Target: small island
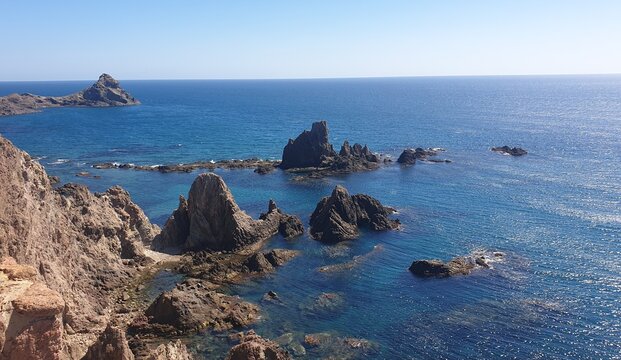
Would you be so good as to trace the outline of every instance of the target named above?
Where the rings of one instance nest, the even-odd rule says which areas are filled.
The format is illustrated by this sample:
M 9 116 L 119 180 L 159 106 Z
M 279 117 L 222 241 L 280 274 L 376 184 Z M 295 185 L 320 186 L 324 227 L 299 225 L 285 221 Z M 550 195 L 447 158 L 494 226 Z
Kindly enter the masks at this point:
M 119 82 L 111 76 L 104 73 L 99 77 L 98 81 L 88 88 L 79 92 L 69 95 L 56 97 L 36 95 L 28 93 L 16 94 L 11 94 L 0 98 L 0 116 L 7 116 L 34 113 L 40 111 L 45 108 L 62 107 L 102 107 L 121 106 L 138 105 L 140 102 L 119 86 Z

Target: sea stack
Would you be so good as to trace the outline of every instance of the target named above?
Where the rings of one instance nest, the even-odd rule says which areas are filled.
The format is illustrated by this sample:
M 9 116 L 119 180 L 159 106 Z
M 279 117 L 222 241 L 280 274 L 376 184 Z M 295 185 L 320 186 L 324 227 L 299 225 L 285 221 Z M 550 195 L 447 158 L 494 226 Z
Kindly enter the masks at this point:
M 302 229 L 301 222 L 297 216 L 285 214 L 271 200 L 268 206 L 268 211 L 260 216 L 258 220 L 253 219 L 239 208 L 227 186 L 221 177 L 212 173 L 206 173 L 198 176 L 192 184 L 187 201 L 182 196 L 178 208 L 167 221 L 161 233 L 153 240 L 153 247 L 157 249 L 176 248 L 183 250 L 234 250 L 268 238 L 278 233 L 281 228 L 285 236 L 294 236 Z
M 328 129 L 326 120 L 313 123 L 310 131 L 305 130 L 295 140 L 291 138 L 283 150 L 282 162 L 278 166 L 282 169 L 297 172 L 304 172 L 316 177 L 325 176 L 377 169 L 379 165 L 379 156 L 373 153 L 367 146 L 355 143 L 352 147 L 346 139 L 341 147 L 340 152 L 336 153 L 328 138 Z
M 288 143 L 284 148 L 280 168 L 285 169 L 315 167 L 319 167 L 326 158 L 334 157 L 336 154 L 331 144 L 329 143 L 327 121 L 320 121 L 312 124 L 311 131 L 304 130 L 295 140 L 289 139 Z
M 359 236 L 358 226 L 365 226 L 375 231 L 381 231 L 395 229 L 399 227 L 399 220 L 393 220 L 388 217 L 392 212 L 389 208 L 385 207 L 376 199 L 370 196 L 363 194 L 359 194 L 351 196 L 344 187 L 337 185 L 330 196 L 322 198 L 311 216 L 310 223 L 311 227 L 310 232 L 314 239 L 326 242 L 336 242 L 355 239 Z

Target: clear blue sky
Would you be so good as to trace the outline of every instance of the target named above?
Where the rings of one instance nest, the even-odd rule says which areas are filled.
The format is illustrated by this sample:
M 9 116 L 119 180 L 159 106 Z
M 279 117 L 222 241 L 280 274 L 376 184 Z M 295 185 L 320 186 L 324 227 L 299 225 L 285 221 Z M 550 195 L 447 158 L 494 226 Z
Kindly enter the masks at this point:
M 121 79 L 297 78 L 334 77 L 526 74 L 621 73 L 621 0 L 611 0 L 336 0 L 170 1 L 148 0 L 64 1 L 0 0 L 0 80 L 43 80 L 94 79 L 103 71 Z

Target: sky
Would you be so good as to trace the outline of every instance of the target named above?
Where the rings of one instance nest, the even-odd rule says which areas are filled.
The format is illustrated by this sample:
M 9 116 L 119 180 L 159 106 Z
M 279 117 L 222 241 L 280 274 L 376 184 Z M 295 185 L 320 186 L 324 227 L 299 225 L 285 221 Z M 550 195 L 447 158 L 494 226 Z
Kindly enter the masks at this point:
M 92 80 L 104 71 L 120 79 L 238 79 L 482 75 L 599 74 L 621 73 L 621 0 L 324 0 L 298 1 L 294 0 L 214 1 L 113 0 L 99 1 L 0 0 L 0 81 L 33 80 Z

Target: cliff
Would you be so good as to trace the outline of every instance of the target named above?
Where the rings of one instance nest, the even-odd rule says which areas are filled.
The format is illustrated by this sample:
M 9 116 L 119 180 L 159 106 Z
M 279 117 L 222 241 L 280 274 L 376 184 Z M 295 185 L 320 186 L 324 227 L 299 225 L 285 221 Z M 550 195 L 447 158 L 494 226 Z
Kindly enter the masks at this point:
M 30 265 L 34 270 L 33 279 L 43 283 L 52 290 L 60 294 L 65 303 L 61 321 L 65 331 L 70 334 L 83 333 L 90 334 L 105 326 L 112 293 L 137 273 L 140 265 L 149 260 L 144 256 L 144 245 L 149 243 L 158 232 L 158 228 L 151 224 L 140 208 L 132 202 L 127 192 L 116 186 L 103 193 L 94 194 L 82 185 L 69 184 L 53 190 L 44 168 L 26 153 L 18 149 L 9 141 L 0 136 L 0 243 L 0 257 L 12 256 L 20 265 Z M 70 336 L 66 341 L 67 351 L 74 354 L 85 351 L 84 334 L 79 344 L 73 343 Z

